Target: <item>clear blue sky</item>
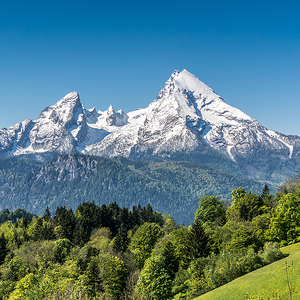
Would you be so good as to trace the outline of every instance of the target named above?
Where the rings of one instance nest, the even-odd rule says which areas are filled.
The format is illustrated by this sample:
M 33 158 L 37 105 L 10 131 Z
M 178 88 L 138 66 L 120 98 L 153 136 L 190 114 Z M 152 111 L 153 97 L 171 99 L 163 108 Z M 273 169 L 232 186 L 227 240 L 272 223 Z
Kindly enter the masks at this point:
M 168 78 L 175 69 L 181 70 L 185 68 L 207 84 L 229 104 L 240 109 L 267 127 L 286 134 L 300 134 L 300 97 L 298 92 L 300 84 L 300 1 L 216 1 L 212 0 L 202 1 L 129 1 L 76 1 L 60 0 L 42 1 L 0 0 L 0 128 L 10 126 L 27 118 L 36 119 L 42 109 L 53 104 L 66 94 L 74 90 L 78 92 L 85 107 L 106 110 L 111 103 L 116 110 L 122 109 L 126 112 L 142 107 L 146 107 L 156 96 Z

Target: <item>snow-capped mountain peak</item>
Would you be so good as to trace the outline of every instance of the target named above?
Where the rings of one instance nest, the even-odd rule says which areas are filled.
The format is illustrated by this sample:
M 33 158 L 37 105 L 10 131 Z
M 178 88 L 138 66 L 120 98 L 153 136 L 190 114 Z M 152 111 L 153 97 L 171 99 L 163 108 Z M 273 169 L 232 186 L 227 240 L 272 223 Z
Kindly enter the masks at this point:
M 64 97 L 55 104 L 51 106 L 44 109 L 39 116 L 39 120 L 42 121 L 43 118 L 46 123 L 51 122 L 55 123 L 59 122 L 65 124 L 66 128 L 72 127 L 74 122 L 73 118 L 76 113 L 78 114 L 83 113 L 83 108 L 80 102 L 79 94 L 76 92 L 71 92 Z
M 0 156 L 4 157 L 12 155 L 35 155 L 36 157 L 48 159 L 62 153 L 79 152 L 102 156 L 115 156 L 119 155 L 139 159 L 159 160 L 172 159 L 188 160 L 205 162 L 201 157 L 215 157 L 216 153 L 234 161 L 258 155 L 261 160 L 268 160 L 272 157 L 276 157 L 280 160 L 288 160 L 297 157 L 300 146 L 300 138 L 296 136 L 287 136 L 267 129 L 254 119 L 228 104 L 208 86 L 186 70 L 174 71 L 163 87 L 154 101 L 145 108 L 126 113 L 121 110 L 116 111 L 111 104 L 106 111 L 98 111 L 94 108 L 86 110 L 81 103 L 77 92 L 71 92 L 53 105 L 44 109 L 36 121 L 26 120 L 7 129 L 0 129 Z
M 180 72 L 174 72 L 169 80 L 174 83 L 177 88 L 181 90 L 187 90 L 195 93 L 199 95 L 202 95 L 202 98 L 206 98 L 210 96 L 213 97 L 216 95 L 211 88 L 198 79 L 198 78 L 186 70 L 185 69 Z

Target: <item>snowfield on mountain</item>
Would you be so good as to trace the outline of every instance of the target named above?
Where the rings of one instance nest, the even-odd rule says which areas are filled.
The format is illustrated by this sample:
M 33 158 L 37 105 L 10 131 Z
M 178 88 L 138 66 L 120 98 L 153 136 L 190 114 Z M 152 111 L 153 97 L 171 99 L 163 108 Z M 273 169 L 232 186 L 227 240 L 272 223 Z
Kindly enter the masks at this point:
M 285 135 L 266 128 L 257 121 L 236 108 L 229 105 L 209 87 L 188 71 L 174 72 L 169 79 L 154 101 L 146 108 L 126 113 L 121 110 L 116 112 L 111 105 L 107 111 L 98 111 L 94 109 L 85 109 L 81 103 L 78 93 L 74 92 L 70 93 L 53 105 L 44 109 L 37 120 L 33 121 L 28 119 L 9 128 L 0 129 L 0 157 L 19 155 L 43 161 L 47 161 L 61 154 L 75 152 L 106 157 L 123 156 L 131 159 L 161 161 L 168 160 L 186 160 L 202 164 L 206 164 L 220 170 L 224 170 L 231 173 L 268 181 L 272 183 L 279 183 L 287 176 L 295 174 L 299 171 L 299 155 L 300 137 Z

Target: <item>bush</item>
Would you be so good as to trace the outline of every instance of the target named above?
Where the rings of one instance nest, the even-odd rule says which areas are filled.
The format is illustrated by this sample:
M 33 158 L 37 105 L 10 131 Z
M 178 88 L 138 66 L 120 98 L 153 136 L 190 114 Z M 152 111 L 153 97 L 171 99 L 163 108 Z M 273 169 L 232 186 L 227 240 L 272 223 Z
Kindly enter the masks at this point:
M 279 243 L 275 242 L 267 242 L 264 247 L 264 249 L 260 254 L 261 258 L 262 257 L 264 264 L 266 264 L 266 265 L 276 261 L 284 257 L 284 255 L 280 250 Z

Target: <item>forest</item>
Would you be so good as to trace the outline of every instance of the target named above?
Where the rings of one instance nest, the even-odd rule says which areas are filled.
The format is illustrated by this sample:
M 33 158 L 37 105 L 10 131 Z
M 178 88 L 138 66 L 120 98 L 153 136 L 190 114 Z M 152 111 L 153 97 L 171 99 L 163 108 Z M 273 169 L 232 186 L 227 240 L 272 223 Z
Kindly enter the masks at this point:
M 14 157 L 0 159 L 0 211 L 6 209 L 13 210 L 20 208 L 38 215 L 43 214 L 47 205 L 53 215 L 58 206 L 65 206 L 76 210 L 80 203 L 94 201 L 96 205 L 109 204 L 115 201 L 121 206 L 131 208 L 139 203 L 143 206 L 151 205 L 154 210 L 170 214 L 180 224 L 191 225 L 194 219 L 194 213 L 197 208 L 200 197 L 206 195 L 217 195 L 223 199 L 230 199 L 232 189 L 241 186 L 254 192 L 260 192 L 264 186 L 262 183 L 216 171 L 206 166 L 202 166 L 187 162 L 157 162 L 135 161 L 123 157 L 109 158 L 90 156 L 74 153 L 59 156 L 45 164 L 34 162 L 24 158 Z
M 0 299 L 136 299 L 192 299 L 252 271 L 282 258 L 280 247 L 300 241 L 300 193 L 299 177 L 291 178 L 280 186 L 274 197 L 266 184 L 260 195 L 239 187 L 231 192 L 232 197 L 231 201 L 220 199 L 216 196 L 204 196 L 200 198 L 193 224 L 189 226 L 177 224 L 171 215 L 155 212 L 150 205 L 146 207 L 134 206 L 130 209 L 126 207 L 121 207 L 115 202 L 100 207 L 93 202 L 82 202 L 75 211 L 64 206 L 57 207 L 53 215 L 47 206 L 42 216 L 36 216 L 21 209 L 11 212 L 7 209 L 0 213 Z

